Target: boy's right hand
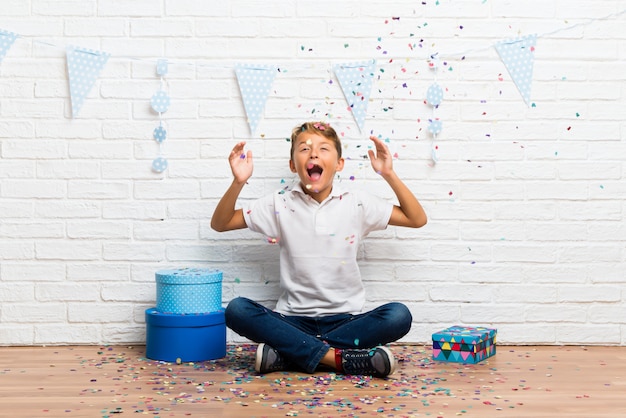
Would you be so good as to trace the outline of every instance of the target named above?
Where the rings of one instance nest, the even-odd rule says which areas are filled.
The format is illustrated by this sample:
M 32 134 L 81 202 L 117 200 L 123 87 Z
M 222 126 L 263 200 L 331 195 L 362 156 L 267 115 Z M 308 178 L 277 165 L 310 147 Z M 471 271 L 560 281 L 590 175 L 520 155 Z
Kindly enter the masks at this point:
M 253 170 L 252 150 L 245 152 L 244 149 L 246 142 L 242 141 L 235 145 L 229 156 L 229 161 L 232 172 L 236 182 L 244 183 L 251 177 Z

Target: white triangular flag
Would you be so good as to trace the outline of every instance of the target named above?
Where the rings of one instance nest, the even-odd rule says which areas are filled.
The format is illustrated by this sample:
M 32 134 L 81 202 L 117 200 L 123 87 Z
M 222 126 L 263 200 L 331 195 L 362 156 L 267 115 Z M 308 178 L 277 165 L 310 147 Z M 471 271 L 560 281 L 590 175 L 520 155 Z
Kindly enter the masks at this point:
M 369 100 L 373 82 L 376 65 L 376 60 L 370 60 L 372 61 L 338 64 L 334 66 L 334 72 L 339 82 L 347 102 L 360 131 L 363 131 L 367 110 Z
M 243 64 L 236 64 L 235 70 L 251 134 L 254 135 L 264 111 L 265 105 L 270 93 L 275 76 L 277 72 L 277 67 L 269 65 Z
M 510 40 L 502 41 L 496 44 L 495 47 L 510 75 L 527 105 L 530 105 L 530 97 L 531 93 L 535 46 L 538 35 L 534 34 L 523 37 Z
M 110 54 L 104 52 L 70 46 L 68 46 L 66 53 L 72 111 L 72 116 L 76 117 L 82 106 L 85 98 L 92 88 L 109 58 Z
M 17 34 L 3 30 L 0 30 L 0 63 L 1 63 L 6 54 L 18 36 Z

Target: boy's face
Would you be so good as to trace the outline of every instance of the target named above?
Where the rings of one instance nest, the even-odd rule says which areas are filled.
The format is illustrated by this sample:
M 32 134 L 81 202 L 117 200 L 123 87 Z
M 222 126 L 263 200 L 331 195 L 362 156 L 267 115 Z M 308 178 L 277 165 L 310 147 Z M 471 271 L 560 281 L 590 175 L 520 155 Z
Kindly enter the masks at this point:
M 332 189 L 332 185 L 336 172 L 341 171 L 344 165 L 344 159 L 339 157 L 334 141 L 317 133 L 305 131 L 297 136 L 294 146 L 293 155 L 289 162 L 291 171 L 298 174 L 304 190 L 307 194 L 313 197 L 316 201 L 320 202 L 328 197 Z

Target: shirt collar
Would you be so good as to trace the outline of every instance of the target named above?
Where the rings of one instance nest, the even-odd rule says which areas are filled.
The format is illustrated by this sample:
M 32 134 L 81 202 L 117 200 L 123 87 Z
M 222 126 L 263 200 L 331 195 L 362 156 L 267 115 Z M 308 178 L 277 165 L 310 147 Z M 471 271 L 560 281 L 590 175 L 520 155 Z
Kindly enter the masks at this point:
M 334 198 L 338 198 L 347 193 L 349 191 L 343 187 L 339 181 L 334 181 L 332 189 L 330 194 L 327 199 Z M 304 191 L 302 187 L 302 182 L 298 182 L 291 190 L 291 194 L 300 193 L 304 197 L 308 196 Z

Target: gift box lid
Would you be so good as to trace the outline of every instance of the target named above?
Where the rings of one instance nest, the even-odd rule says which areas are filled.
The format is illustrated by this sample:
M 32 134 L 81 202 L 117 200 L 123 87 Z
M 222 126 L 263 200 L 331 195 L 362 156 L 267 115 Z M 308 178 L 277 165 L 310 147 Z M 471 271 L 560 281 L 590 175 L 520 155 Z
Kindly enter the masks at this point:
M 479 344 L 485 341 L 488 341 L 496 336 L 497 330 L 483 327 L 470 327 L 456 325 L 435 333 L 432 336 L 433 341 L 448 342 L 467 344 Z
M 149 325 L 165 327 L 203 327 L 224 324 L 225 320 L 224 315 L 224 308 L 213 312 L 193 314 L 180 314 L 166 313 L 158 311 L 154 308 L 150 308 L 145 311 L 146 317 L 146 321 Z
M 160 270 L 155 274 L 157 282 L 163 284 L 198 284 L 217 283 L 222 281 L 222 272 L 216 269 L 194 268 L 183 268 L 179 269 Z

